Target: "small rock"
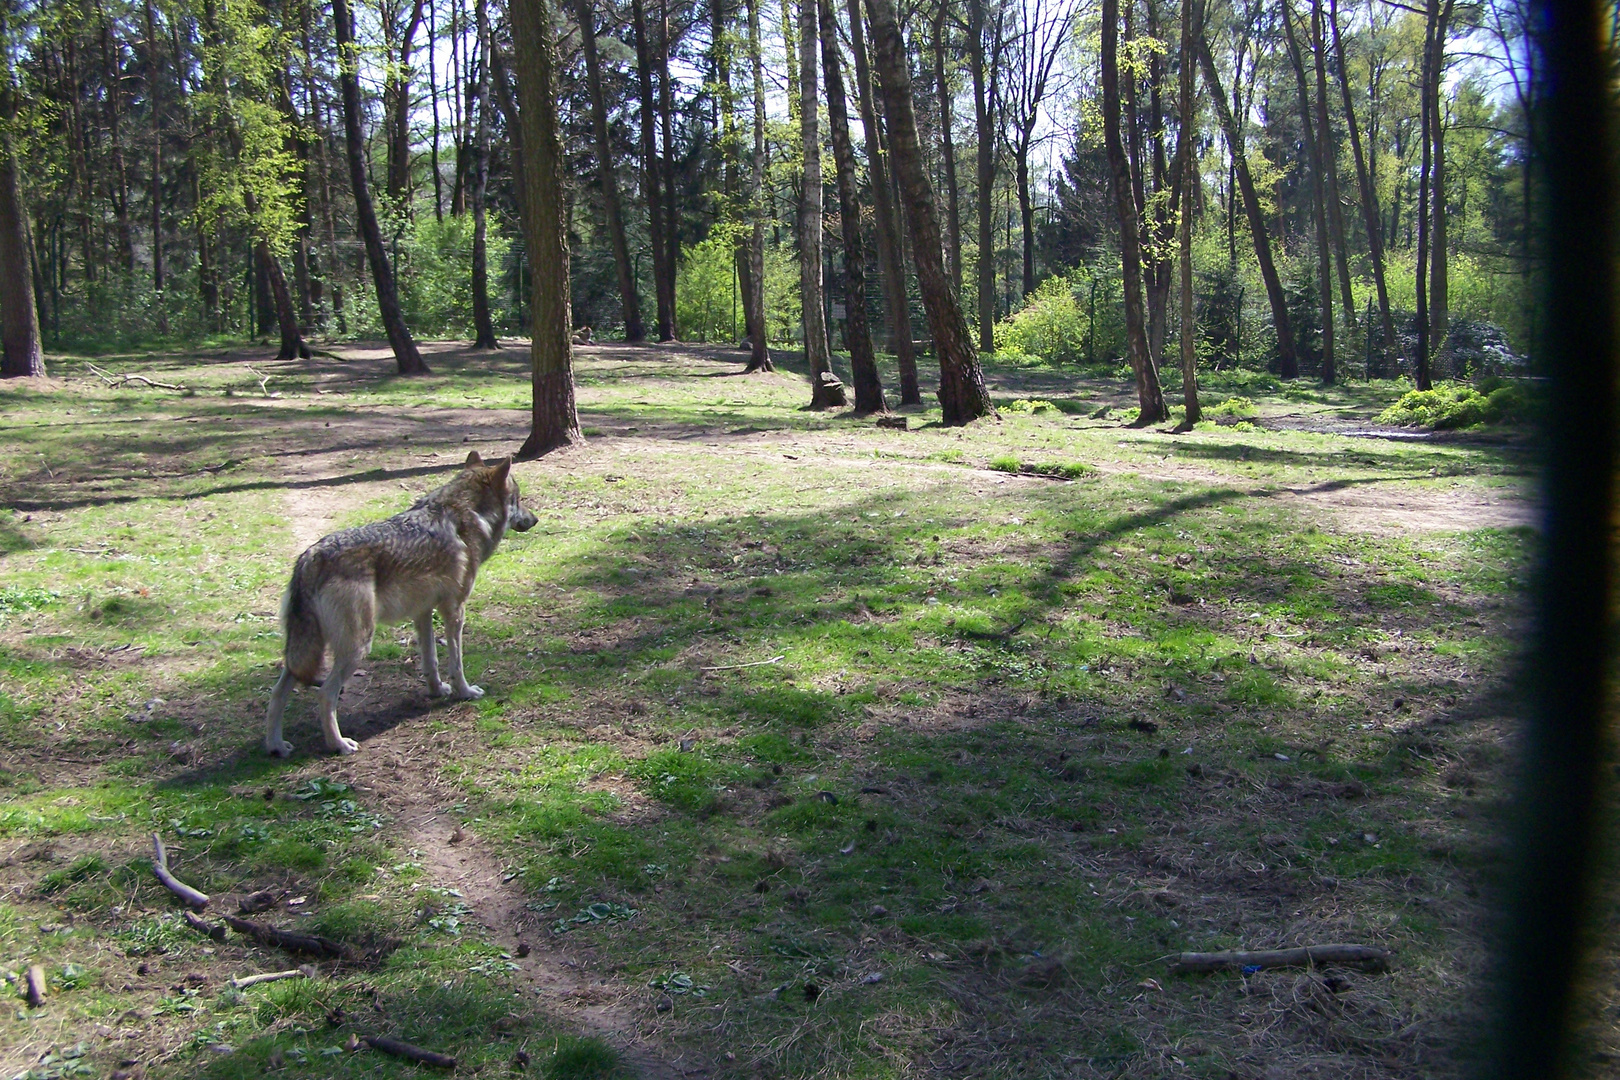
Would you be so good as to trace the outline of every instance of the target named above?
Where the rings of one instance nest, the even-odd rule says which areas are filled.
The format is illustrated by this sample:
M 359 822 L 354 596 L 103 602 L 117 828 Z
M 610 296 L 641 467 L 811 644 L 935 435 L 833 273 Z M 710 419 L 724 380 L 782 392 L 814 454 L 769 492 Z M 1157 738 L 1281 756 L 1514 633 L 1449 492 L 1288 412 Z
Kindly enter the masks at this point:
M 665 994 L 660 996 L 655 1005 L 656 1012 L 661 1013 L 665 1013 L 670 1012 L 673 1008 L 673 1000 L 669 995 Z
M 865 975 L 861 980 L 861 985 L 870 985 L 882 982 L 884 975 L 880 972 L 873 971 Z
M 882 918 L 888 916 L 889 912 L 883 905 L 874 905 L 871 910 L 870 917 L 875 918 Z
M 516 948 L 516 957 L 523 958 L 529 956 L 532 950 L 530 944 L 525 941 L 518 941 Z

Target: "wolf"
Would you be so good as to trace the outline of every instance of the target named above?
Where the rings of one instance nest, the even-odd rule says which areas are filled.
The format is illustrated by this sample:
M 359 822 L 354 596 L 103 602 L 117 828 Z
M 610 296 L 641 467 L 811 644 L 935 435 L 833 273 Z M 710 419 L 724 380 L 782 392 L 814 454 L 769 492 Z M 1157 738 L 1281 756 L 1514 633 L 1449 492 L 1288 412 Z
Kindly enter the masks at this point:
M 376 624 L 414 621 L 422 671 L 430 696 L 452 695 L 461 700 L 482 697 L 482 689 L 467 682 L 463 671 L 462 636 L 466 604 L 480 567 L 493 553 L 508 529 L 521 533 L 535 526 L 537 518 L 522 505 L 518 484 L 511 476 L 510 458 L 485 463 L 474 450 L 455 479 L 418 499 L 411 508 L 387 520 L 330 534 L 305 550 L 297 559 L 281 605 L 281 623 L 285 637 L 283 670 L 271 693 L 264 745 L 269 754 L 284 758 L 294 749 L 282 736 L 282 715 L 295 683 L 320 687 L 319 711 L 327 749 L 344 756 L 356 752 L 359 744 L 341 734 L 336 711 L 344 685 L 370 650 Z M 433 624 L 433 611 L 441 613 L 447 645 L 450 683 L 440 681 Z M 320 669 L 328 646 L 334 658 L 323 681 Z

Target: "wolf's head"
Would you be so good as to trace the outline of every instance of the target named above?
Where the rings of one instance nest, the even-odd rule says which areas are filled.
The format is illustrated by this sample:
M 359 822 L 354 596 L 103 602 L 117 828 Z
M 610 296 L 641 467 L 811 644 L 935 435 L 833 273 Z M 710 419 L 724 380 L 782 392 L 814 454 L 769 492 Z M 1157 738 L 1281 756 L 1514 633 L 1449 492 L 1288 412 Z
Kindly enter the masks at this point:
M 488 495 L 480 502 L 497 512 L 497 519 L 494 523 L 497 536 L 507 528 L 519 532 L 526 532 L 538 522 L 536 516 L 523 506 L 518 483 L 510 474 L 512 462 L 509 457 L 486 464 L 476 451 L 471 451 L 464 465 L 474 482 L 483 488 Z

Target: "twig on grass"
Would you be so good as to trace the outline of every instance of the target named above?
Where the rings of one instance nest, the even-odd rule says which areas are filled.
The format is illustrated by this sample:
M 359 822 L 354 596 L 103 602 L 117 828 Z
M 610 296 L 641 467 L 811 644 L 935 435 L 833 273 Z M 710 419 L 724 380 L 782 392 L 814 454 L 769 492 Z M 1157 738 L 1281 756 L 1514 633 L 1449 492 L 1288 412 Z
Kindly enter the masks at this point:
M 309 977 L 307 969 L 300 968 L 243 976 L 230 980 L 230 987 L 240 990 L 256 985 L 296 978 Z
M 785 654 L 773 657 L 767 660 L 730 665 L 700 667 L 701 671 L 707 672 L 735 670 L 775 664 L 785 659 Z
M 383 1036 L 363 1036 L 363 1041 L 373 1049 L 396 1056 L 441 1068 L 454 1069 L 457 1063 L 454 1057 L 418 1047 L 402 1041 Z
M 1328 944 L 1287 949 L 1254 951 L 1233 950 L 1208 953 L 1185 952 L 1174 957 L 1171 964 L 1171 973 L 1202 973 L 1234 968 L 1258 968 L 1288 966 L 1311 966 L 1324 963 L 1356 964 L 1379 970 L 1388 967 L 1390 956 L 1388 951 L 1371 946 L 1356 944 Z
M 267 383 L 274 376 L 259 371 L 250 365 L 246 367 L 249 372 L 259 379 L 260 383 L 261 393 L 267 398 L 279 398 L 281 394 L 271 394 L 267 388 Z
M 281 930 L 267 925 L 227 914 L 222 917 L 230 927 L 240 933 L 250 937 L 264 945 L 282 948 L 290 952 L 344 959 L 354 959 L 354 950 L 342 943 L 317 935 L 311 935 Z
M 185 902 L 188 906 L 199 909 L 206 907 L 210 899 L 208 895 L 176 879 L 169 869 L 167 853 L 158 833 L 154 832 L 152 836 L 154 848 L 154 857 L 153 866 L 155 874 L 161 883 Z
M 140 375 L 125 373 L 113 373 L 100 368 L 92 363 L 86 362 L 86 367 L 107 385 L 113 387 L 121 387 L 133 383 L 141 383 L 151 387 L 180 391 L 186 391 L 186 387 L 182 385 L 162 382 Z

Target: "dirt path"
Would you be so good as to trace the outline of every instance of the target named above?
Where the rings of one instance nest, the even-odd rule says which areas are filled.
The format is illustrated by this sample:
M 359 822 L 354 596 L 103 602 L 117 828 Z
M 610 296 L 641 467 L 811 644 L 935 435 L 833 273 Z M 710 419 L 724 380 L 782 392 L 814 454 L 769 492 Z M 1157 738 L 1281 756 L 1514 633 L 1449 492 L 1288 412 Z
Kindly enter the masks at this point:
M 333 764 L 330 774 L 373 798 L 392 818 L 390 832 L 397 847 L 422 866 L 424 884 L 457 891 L 488 939 L 511 955 L 519 968 L 511 974 L 532 1008 L 557 1021 L 607 1042 L 641 1080 L 676 1080 L 709 1071 L 707 1065 L 681 1052 L 670 1054 L 657 1044 L 652 1000 L 646 991 L 594 971 L 589 952 L 567 947 L 548 929 L 554 913 L 539 914 L 526 906 L 531 899 L 509 873 L 498 853 L 448 809 L 464 795 L 420 763 L 455 754 L 456 731 L 430 735 L 409 708 L 408 715 L 372 713 L 368 727 L 358 727 L 363 751 Z M 470 721 L 472 714 L 468 709 L 458 717 Z

